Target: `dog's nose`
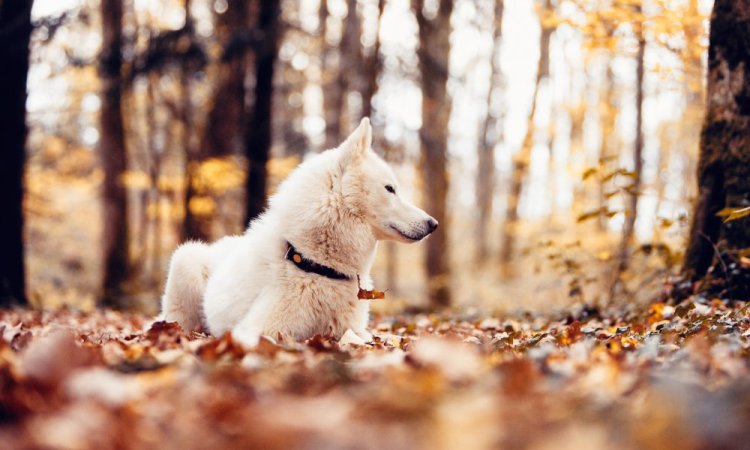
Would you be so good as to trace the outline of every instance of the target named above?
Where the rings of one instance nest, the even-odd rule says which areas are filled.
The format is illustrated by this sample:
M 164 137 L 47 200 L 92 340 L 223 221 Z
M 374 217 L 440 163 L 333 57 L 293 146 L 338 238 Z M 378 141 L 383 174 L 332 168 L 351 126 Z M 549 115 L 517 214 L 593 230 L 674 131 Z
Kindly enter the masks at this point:
M 426 223 L 428 232 L 428 234 L 433 232 L 439 226 L 438 221 L 433 218 L 429 218 Z

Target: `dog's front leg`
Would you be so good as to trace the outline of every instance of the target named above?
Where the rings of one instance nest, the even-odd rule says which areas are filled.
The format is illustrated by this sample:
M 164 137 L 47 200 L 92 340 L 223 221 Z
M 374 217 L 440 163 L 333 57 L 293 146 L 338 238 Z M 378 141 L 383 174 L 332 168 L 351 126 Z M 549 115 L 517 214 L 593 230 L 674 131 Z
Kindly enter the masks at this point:
M 352 329 L 358 336 L 367 342 L 371 342 L 373 338 L 372 334 L 367 330 L 369 323 L 369 301 L 358 301 L 355 311 L 354 323 Z M 359 275 L 359 288 L 367 290 L 372 290 L 374 286 L 370 273 L 376 256 L 378 243 L 376 241 Z
M 264 334 L 265 328 L 273 306 L 273 296 L 265 292 L 255 300 L 247 313 L 237 325 L 232 330 L 232 337 L 247 347 L 254 347 L 259 343 L 260 337 Z
M 367 329 L 369 322 L 369 301 L 358 301 L 355 312 L 355 323 L 351 330 L 358 336 L 367 342 L 373 342 L 373 336 Z

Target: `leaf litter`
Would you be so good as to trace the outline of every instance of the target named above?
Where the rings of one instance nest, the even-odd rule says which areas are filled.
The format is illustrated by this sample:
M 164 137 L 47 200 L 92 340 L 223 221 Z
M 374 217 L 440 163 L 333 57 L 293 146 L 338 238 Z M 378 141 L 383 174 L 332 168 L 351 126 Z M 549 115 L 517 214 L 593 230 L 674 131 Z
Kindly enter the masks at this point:
M 471 449 L 494 448 L 554 449 L 744 448 L 750 437 L 750 381 L 747 374 L 750 349 L 750 313 L 746 305 L 695 296 L 673 305 L 658 303 L 631 312 L 605 313 L 593 308 L 574 308 L 568 317 L 554 317 L 529 313 L 490 317 L 472 313 L 410 314 L 373 318 L 374 342 L 367 343 L 349 331 L 339 341 L 320 335 L 299 344 L 281 335 L 262 340 L 255 349 L 247 349 L 227 335 L 214 337 L 198 332 L 184 332 L 176 323 L 151 322 L 143 315 L 104 311 L 85 314 L 67 310 L 47 312 L 16 309 L 0 313 L 0 448 L 255 448 L 404 448 Z

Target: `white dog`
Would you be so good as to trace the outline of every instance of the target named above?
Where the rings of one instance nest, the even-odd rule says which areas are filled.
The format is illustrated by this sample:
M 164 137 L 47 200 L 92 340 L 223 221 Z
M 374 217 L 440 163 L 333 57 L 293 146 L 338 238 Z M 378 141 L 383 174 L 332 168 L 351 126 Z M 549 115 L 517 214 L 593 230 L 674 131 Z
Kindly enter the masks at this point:
M 162 302 L 161 320 L 176 321 L 189 330 L 205 325 L 211 333 L 218 335 L 231 331 L 234 338 L 249 346 L 257 344 L 261 334 L 276 338 L 279 333 L 301 341 L 317 334 L 340 336 L 349 328 L 366 341 L 373 339 L 368 330 L 369 302 L 358 299 L 358 288 L 372 289 L 370 271 L 375 257 L 378 240 L 419 241 L 435 230 L 438 224 L 436 220 L 400 197 L 398 183 L 388 165 L 371 150 L 372 130 L 366 117 L 342 145 L 305 160 L 280 186 L 263 215 L 253 221 L 243 235 L 226 237 L 210 245 L 197 242 L 184 243 L 173 254 Z

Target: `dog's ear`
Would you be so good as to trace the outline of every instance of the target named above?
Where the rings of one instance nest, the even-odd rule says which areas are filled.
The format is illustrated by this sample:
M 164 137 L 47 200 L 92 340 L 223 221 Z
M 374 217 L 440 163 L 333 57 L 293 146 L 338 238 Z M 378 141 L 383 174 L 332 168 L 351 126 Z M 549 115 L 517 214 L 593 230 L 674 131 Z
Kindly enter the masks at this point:
M 372 144 L 372 129 L 369 118 L 365 117 L 361 121 L 359 125 L 344 142 L 340 147 L 343 153 L 344 162 L 348 164 L 349 163 L 364 159 Z

